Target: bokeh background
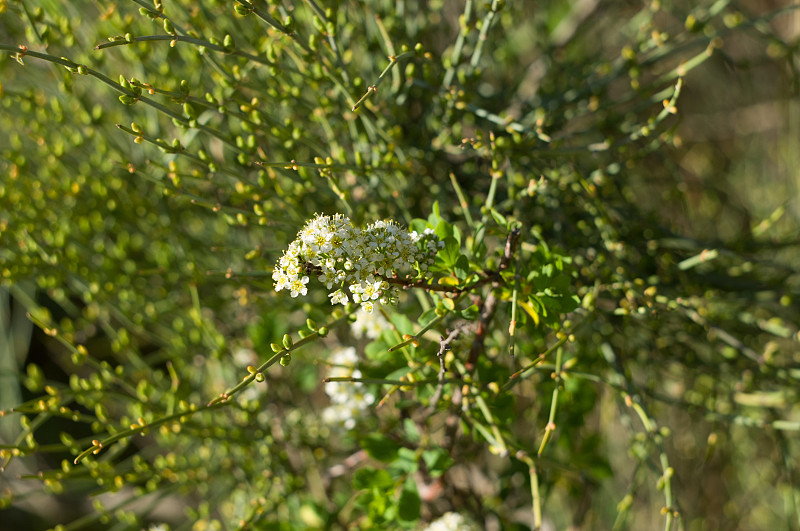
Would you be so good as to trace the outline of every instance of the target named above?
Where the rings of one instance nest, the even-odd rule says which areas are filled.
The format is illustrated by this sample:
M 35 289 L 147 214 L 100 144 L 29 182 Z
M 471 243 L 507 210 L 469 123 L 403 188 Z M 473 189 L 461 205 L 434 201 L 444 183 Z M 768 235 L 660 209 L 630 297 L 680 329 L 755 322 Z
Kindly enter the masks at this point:
M 301 328 L 308 316 L 323 324 L 331 315 L 321 289 L 297 301 L 272 291 L 271 270 L 280 253 L 314 212 L 343 212 L 356 221 L 427 219 L 436 200 L 444 218 L 466 230 L 465 211 L 477 218 L 488 199 L 492 170 L 503 172 L 494 205 L 523 224 L 530 257 L 542 242 L 572 261 L 571 289 L 586 303 L 559 323 L 579 323 L 565 349 L 566 377 L 555 385 L 548 365 L 515 388 L 513 402 L 495 396 L 491 406 L 509 439 L 535 455 L 559 384 L 557 430 L 538 464 L 545 529 L 659 529 L 668 511 L 682 516 L 667 526 L 696 530 L 799 529 L 800 231 L 799 13 L 792 2 L 547 1 L 485 5 L 471 1 L 253 3 L 274 21 L 233 11 L 244 2 L 164 2 L 178 32 L 197 41 L 153 40 L 95 50 L 111 36 L 168 35 L 154 3 L 0 1 L 0 276 L 0 435 L 4 462 L 0 529 L 139 529 L 162 522 L 174 529 L 274 529 L 419 527 L 450 510 L 470 515 L 482 529 L 531 529 L 531 479 L 523 462 L 496 455 L 463 425 L 446 455 L 426 454 L 433 477 L 415 477 L 422 504 L 419 522 L 380 521 L 357 503 L 357 468 L 393 466 L 360 451 L 365 432 L 381 433 L 412 450 L 450 436 L 445 410 L 430 416 L 421 443 L 409 423 L 428 396 L 401 392 L 363 413 L 355 432 L 327 424 L 318 413 L 331 404 L 322 384 L 331 352 L 356 345 L 365 375 L 383 379 L 408 364 L 376 353 L 385 344 L 356 336 L 346 323 L 268 374 L 268 382 L 243 397 L 238 407 L 198 414 L 180 426 L 133 438 L 83 465 L 69 465 L 91 441 L 144 417 L 149 420 L 213 398 L 271 355 L 268 345 Z M 488 338 L 483 383 L 502 382 L 553 343 L 552 331 L 527 319 L 517 337 L 517 366 L 508 358 L 508 308 Z M 395 329 L 409 328 L 419 315 L 420 296 L 409 295 L 389 316 Z M 163 108 L 118 99 L 120 74 L 142 91 Z M 436 373 L 435 345 L 418 349 L 419 363 Z M 624 396 L 642 404 L 654 429 L 647 430 Z M 351 107 L 376 79 L 379 89 L 355 112 Z M 665 510 L 663 474 L 669 474 L 674 506 Z M 379 78 L 391 55 L 410 54 Z M 77 64 L 105 74 L 106 80 L 77 73 Z M 217 53 L 231 34 L 239 53 Z M 20 43 L 50 58 L 14 53 Z M 489 244 L 501 250 L 504 237 L 496 230 Z M 53 63 L 65 56 L 75 72 Z

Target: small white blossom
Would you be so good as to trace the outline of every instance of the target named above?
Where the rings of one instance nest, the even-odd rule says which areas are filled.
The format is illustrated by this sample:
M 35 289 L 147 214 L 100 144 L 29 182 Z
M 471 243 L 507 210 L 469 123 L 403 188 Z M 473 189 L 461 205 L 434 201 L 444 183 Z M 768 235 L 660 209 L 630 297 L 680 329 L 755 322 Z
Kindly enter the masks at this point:
M 347 430 L 355 427 L 357 419 L 374 401 L 375 397 L 362 382 L 327 382 L 324 388 L 331 402 L 330 406 L 323 411 L 322 418 L 324 422 L 334 425 L 343 425 Z M 339 349 L 332 354 L 329 360 L 332 366 L 329 377 L 344 377 L 361 378 L 361 373 L 355 366 L 358 361 L 355 348 L 350 347 Z
M 474 522 L 458 513 L 452 512 L 448 512 L 425 528 L 421 531 L 479 531 L 478 527 Z
M 359 311 L 356 315 L 356 319 L 351 325 L 351 330 L 356 338 L 361 338 L 366 337 L 370 339 L 375 339 L 379 338 L 384 330 L 390 327 L 389 323 L 380 312 L 373 312 L 369 313 L 364 311 Z

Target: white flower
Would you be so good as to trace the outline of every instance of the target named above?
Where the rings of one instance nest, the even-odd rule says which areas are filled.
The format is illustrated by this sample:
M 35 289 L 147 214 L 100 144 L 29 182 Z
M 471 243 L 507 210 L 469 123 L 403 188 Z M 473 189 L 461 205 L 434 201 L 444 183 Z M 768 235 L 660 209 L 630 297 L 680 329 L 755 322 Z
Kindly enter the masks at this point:
M 383 316 L 380 312 L 373 312 L 369 313 L 365 311 L 359 311 L 356 315 L 356 320 L 351 325 L 351 332 L 358 338 L 366 337 L 370 339 L 376 339 L 380 337 L 384 329 L 389 328 L 390 324 Z
M 329 295 L 332 304 L 338 304 L 347 305 L 348 301 L 347 295 L 340 289 Z
M 291 297 L 295 297 L 299 294 L 306 295 L 307 291 L 305 284 L 307 284 L 309 280 L 309 276 L 303 276 L 302 278 L 296 279 L 292 281 L 290 285 L 291 293 Z
M 322 418 L 324 422 L 334 425 L 342 425 L 347 429 L 351 429 L 355 426 L 357 419 L 374 401 L 375 397 L 362 382 L 336 381 L 326 383 L 324 389 L 332 404 L 323 411 Z M 361 378 L 361 372 L 354 367 L 358 360 L 355 349 L 351 347 L 339 349 L 332 354 L 329 360 L 332 365 L 329 377 Z
M 477 525 L 469 519 L 455 512 L 448 512 L 425 528 L 421 531 L 480 531 Z

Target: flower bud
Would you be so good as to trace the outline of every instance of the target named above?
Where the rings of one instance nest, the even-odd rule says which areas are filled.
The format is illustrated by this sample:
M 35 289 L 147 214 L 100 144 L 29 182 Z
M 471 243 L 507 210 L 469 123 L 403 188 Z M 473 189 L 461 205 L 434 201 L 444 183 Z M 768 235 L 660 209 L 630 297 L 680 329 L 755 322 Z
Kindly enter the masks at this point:
M 287 354 L 287 355 L 281 357 L 280 359 L 280 363 L 283 367 L 288 366 L 291 362 L 291 355 Z
M 285 334 L 282 339 L 283 345 L 286 349 L 291 349 L 293 346 L 293 341 L 290 335 L 289 334 Z

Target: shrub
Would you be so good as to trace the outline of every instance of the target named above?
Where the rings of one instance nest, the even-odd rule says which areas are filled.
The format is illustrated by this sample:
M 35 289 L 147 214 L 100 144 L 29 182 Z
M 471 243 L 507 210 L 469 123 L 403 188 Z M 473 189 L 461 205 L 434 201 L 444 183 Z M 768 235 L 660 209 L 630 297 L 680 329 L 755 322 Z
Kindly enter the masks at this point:
M 777 128 L 773 108 L 790 105 L 796 50 L 782 25 L 793 8 L 761 13 L 730 3 L 472 2 L 250 2 L 50 2 L 38 7 L 0 0 L 2 135 L 0 139 L 0 268 L 3 290 L 2 448 L 4 521 L 27 528 L 197 529 L 434 528 L 450 521 L 487 528 L 772 528 L 798 526 L 798 337 L 798 206 L 793 172 L 797 131 Z M 774 128 L 768 188 L 736 165 L 765 160 L 766 149 L 750 127 L 761 119 Z M 748 91 L 771 98 L 768 108 L 748 108 Z M 726 65 L 740 69 L 727 86 L 714 81 Z M 732 140 L 720 135 L 732 120 L 725 109 L 739 116 Z M 702 105 L 718 113 L 701 125 Z M 719 92 L 739 81 L 748 90 Z

